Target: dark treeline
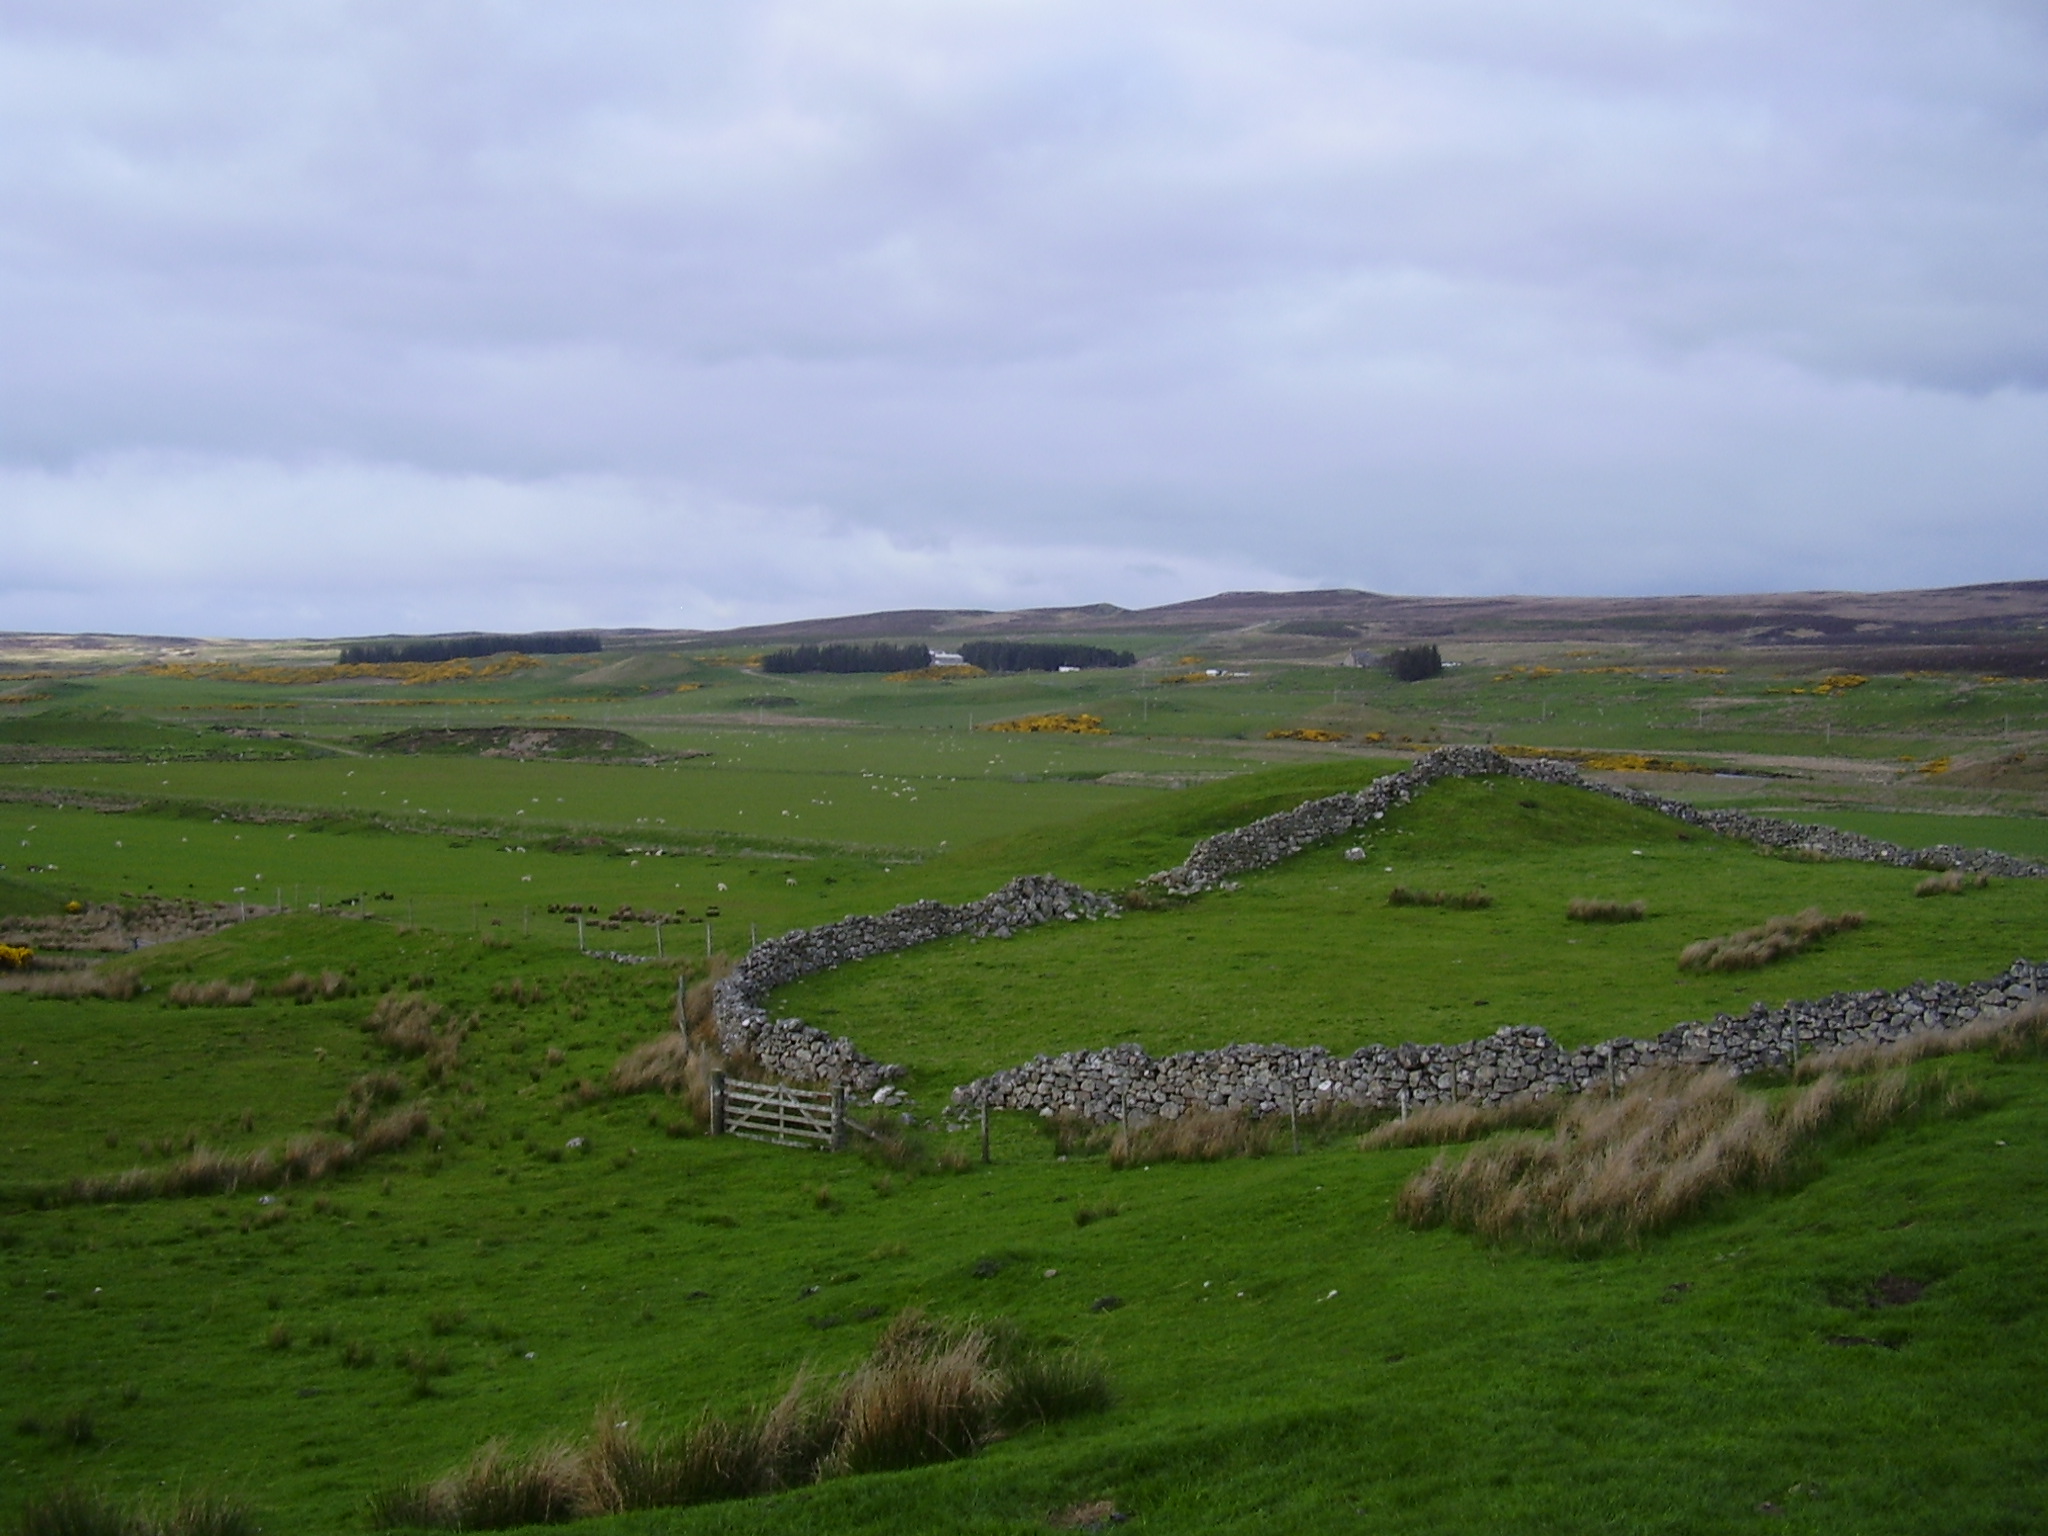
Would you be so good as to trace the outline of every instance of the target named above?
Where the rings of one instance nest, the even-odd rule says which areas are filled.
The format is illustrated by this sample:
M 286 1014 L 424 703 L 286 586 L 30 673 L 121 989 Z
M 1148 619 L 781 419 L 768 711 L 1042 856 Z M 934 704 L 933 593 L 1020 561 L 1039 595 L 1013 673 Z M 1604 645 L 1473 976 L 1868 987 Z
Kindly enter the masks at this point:
M 1396 679 L 1405 682 L 1421 681 L 1441 675 L 1444 667 L 1437 645 L 1432 643 L 1396 648 L 1390 651 L 1385 659 L 1386 670 Z
M 537 633 L 514 635 L 485 635 L 390 642 L 367 642 L 342 646 L 339 660 L 343 664 L 434 663 L 511 652 L 534 654 L 560 654 L 601 652 L 601 637 L 591 633 Z
M 921 669 L 929 664 L 930 652 L 924 644 L 895 644 L 877 642 L 869 644 L 842 643 L 804 644 L 768 653 L 760 663 L 762 671 L 773 674 L 816 673 L 881 673 Z
M 1079 644 L 996 641 L 973 641 L 962 645 L 959 653 L 967 663 L 991 672 L 1055 671 L 1064 666 L 1080 668 L 1129 667 L 1136 664 L 1135 653 Z

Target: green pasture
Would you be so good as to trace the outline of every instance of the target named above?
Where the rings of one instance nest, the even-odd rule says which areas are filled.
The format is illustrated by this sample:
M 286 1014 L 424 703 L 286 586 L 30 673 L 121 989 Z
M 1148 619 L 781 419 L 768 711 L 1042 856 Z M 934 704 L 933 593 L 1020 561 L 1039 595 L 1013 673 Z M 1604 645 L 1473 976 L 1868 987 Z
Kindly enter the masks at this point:
M 485 1441 L 580 1433 L 603 1398 L 672 1422 L 774 1398 L 798 1367 L 845 1368 L 900 1306 L 993 1317 L 1100 1352 L 1119 1394 L 1110 1412 L 1019 1435 L 971 1461 L 606 1524 L 624 1532 L 1043 1531 L 1052 1511 L 1105 1497 L 1155 1531 L 2037 1531 L 2048 1521 L 2043 1462 L 2048 1068 L 1973 1057 L 1925 1067 L 1976 1083 L 1985 1107 L 1834 1147 L 1791 1188 L 1736 1201 L 1636 1251 L 1571 1261 L 1395 1227 L 1389 1204 L 1428 1152 L 1370 1152 L 1309 1127 L 1302 1156 L 1111 1171 L 1099 1155 L 1063 1160 L 1029 1117 L 997 1116 L 993 1165 L 956 1173 L 698 1138 L 679 1103 L 598 1091 L 619 1053 L 669 1027 L 675 992 L 717 947 L 926 896 L 961 901 L 1038 870 L 1114 891 L 1179 860 L 1197 838 L 1382 774 L 1405 759 L 1264 739 L 1278 727 L 1689 753 L 1820 753 L 1915 764 L 2040 730 L 2041 686 L 1895 678 L 1820 697 L 1796 658 L 1660 676 L 1572 672 L 1503 681 L 1483 654 L 1427 685 L 1288 660 L 1209 658 L 1250 677 L 1163 684 L 1200 639 L 1138 645 L 1170 666 L 942 684 L 759 676 L 689 651 L 555 659 L 529 673 L 420 688 L 342 682 L 295 689 L 112 673 L 34 687 L 62 697 L 0 708 L 0 748 L 125 754 L 137 761 L 0 762 L 0 827 L 0 911 L 146 892 L 289 907 L 216 936 L 124 956 L 149 988 L 128 1002 L 0 997 L 0 1520 L 35 1492 L 73 1482 L 130 1494 L 219 1487 L 249 1501 L 271 1531 L 361 1533 L 372 1489 L 448 1466 Z M 1571 1044 L 1835 988 L 1981 976 L 2048 951 L 2048 889 L 2021 880 L 1920 900 L 1912 872 L 1771 858 L 1596 797 L 1518 783 L 1446 782 L 1385 820 L 1352 863 L 1334 843 L 1186 904 L 887 956 L 783 989 L 776 1004 L 906 1064 L 926 1116 L 954 1083 L 1044 1049 L 1455 1039 L 1534 1022 Z M 431 1103 L 442 1137 L 314 1187 L 100 1207 L 51 1199 L 69 1177 L 157 1163 L 196 1143 L 240 1152 L 324 1127 L 359 1074 L 394 1070 Z M 698 757 L 653 768 L 372 755 L 365 741 L 402 727 L 507 722 L 609 726 Z M 1866 911 L 1868 925 L 1759 973 L 1690 978 L 1674 965 L 1683 943 L 1810 904 Z M 435 1085 L 359 1027 L 388 989 L 419 991 L 468 1025 L 457 1070 Z M 1796 813 L 1900 840 L 2048 852 L 2048 821 L 1845 809 Z M 668 912 L 662 963 L 623 965 L 579 953 L 559 903 Z M 345 998 L 179 1009 L 174 984 L 344 974 Z M 1109 737 L 1001 735 L 971 728 L 1009 714 L 1097 712 Z M 1572 895 L 1646 900 L 1648 921 L 1607 928 L 1566 922 Z M 1388 907 L 1394 883 L 1493 894 L 1480 911 Z M 1884 1274 L 1927 1282 L 1924 1300 L 1875 1312 L 1864 1300 Z M 589 929 L 591 947 L 653 956 L 651 928 Z M 123 814 L 53 804 L 74 792 L 138 804 Z M 927 1153 L 973 1142 L 930 1129 Z
M 1915 848 L 1943 845 L 1991 848 L 2025 858 L 2048 861 L 2048 817 L 1973 815 L 1947 815 L 1907 812 L 1801 808 L 1781 812 L 1787 819 L 1825 824 Z
M 1033 929 L 1008 940 L 955 939 L 861 962 L 781 988 L 773 1008 L 854 1038 L 880 1058 L 907 1063 L 933 1092 L 1033 1055 L 1136 1041 L 1155 1055 L 1255 1039 L 1349 1051 L 1363 1044 L 1470 1039 L 1506 1024 L 1540 1024 L 1569 1047 L 1780 1000 L 1943 977 L 1962 980 L 2001 971 L 2014 957 L 2048 955 L 2048 885 L 2010 880 L 1957 897 L 1915 898 L 1922 873 L 1856 863 L 1804 863 L 1776 857 L 1583 792 L 1510 780 L 1444 780 L 1376 826 L 1360 863 L 1327 845 L 1172 910 Z M 1675 963 L 1686 943 L 1811 906 L 1865 912 L 1867 926 L 1757 973 L 1684 974 Z M 1618 925 L 1570 923 L 1565 908 L 1574 896 L 1648 902 L 1648 920 Z M 1396 884 L 1430 890 L 1485 890 L 1494 903 L 1483 911 L 1387 905 Z
M 876 675 L 766 676 L 700 653 L 648 651 L 597 658 L 559 657 L 509 676 L 416 686 L 358 679 L 290 686 L 112 673 L 56 684 L 64 710 L 108 709 L 144 718 L 165 751 L 187 747 L 182 731 L 224 724 L 281 729 L 332 745 L 406 726 L 461 722 L 473 716 L 693 732 L 796 718 L 902 734 L 962 732 L 997 719 L 1048 711 L 1098 714 L 1121 741 L 1143 752 L 1179 742 L 1239 747 L 1264 741 L 1266 731 L 1307 726 L 1417 740 L 1492 740 L 1697 754 L 1799 754 L 1899 760 L 1902 773 L 1936 756 L 2037 731 L 2048 716 L 2048 683 L 1947 676 L 1881 676 L 1843 692 L 1815 693 L 1831 667 L 1796 655 L 1731 655 L 1725 671 L 1694 665 L 1663 666 L 1630 653 L 1549 656 L 1546 675 L 1488 653 L 1528 649 L 1473 644 L 1455 669 L 1425 683 L 1399 684 L 1379 672 L 1257 654 L 1232 660 L 1244 637 L 1228 638 L 1201 666 L 1179 666 L 1181 645 L 1209 648 L 1193 637 L 1131 642 L 1150 654 L 1141 668 L 896 683 Z M 45 705 L 0 703 L 0 747 L 14 715 L 29 721 Z M 1175 683 L 1212 665 L 1227 676 Z M 1633 672 L 1595 670 L 1630 663 Z
M 959 1174 L 890 1172 L 860 1159 L 669 1135 L 678 1111 L 658 1099 L 580 1101 L 570 1089 L 665 1022 L 674 974 L 465 937 L 288 916 L 143 957 L 152 990 L 127 1003 L 0 999 L 9 1177 L 0 1223 L 8 1347 L 0 1357 L 6 1503 L 67 1481 L 129 1493 L 202 1485 L 240 1493 L 274 1530 L 359 1532 L 374 1487 L 445 1466 L 497 1434 L 522 1443 L 580 1430 L 603 1397 L 672 1422 L 773 1397 L 796 1368 L 850 1365 L 899 1306 L 992 1317 L 1100 1352 L 1119 1392 L 1110 1412 L 1012 1439 L 971 1462 L 843 1481 L 760 1501 L 610 1521 L 616 1531 L 1031 1531 L 1074 1502 L 1111 1497 L 1140 1530 L 1746 1530 L 1773 1504 L 1789 1528 L 1824 1531 L 2029 1530 L 2043 1518 L 2039 1374 L 2048 1255 L 2039 1222 L 2048 1083 L 2039 1064 L 1949 1063 L 1987 1094 L 1982 1114 L 1906 1127 L 1865 1148 L 1839 1147 L 1801 1188 L 1740 1201 L 1639 1251 L 1584 1261 L 1499 1251 L 1390 1224 L 1388 1202 L 1427 1152 L 1363 1153 L 1313 1138 L 1301 1157 L 1110 1171 L 1098 1157 L 1058 1161 L 1030 1124 L 1000 1116 L 993 1165 Z M 140 1139 L 245 1146 L 317 1124 L 354 1074 L 387 1064 L 356 1025 L 377 990 L 414 981 L 473 1024 L 458 1077 L 436 1097 L 447 1138 L 318 1188 L 118 1206 L 33 1208 L 27 1197 L 64 1174 L 147 1162 Z M 278 977 L 320 960 L 353 972 L 358 995 L 334 1002 L 178 1010 L 163 995 L 180 976 Z M 1882 1274 L 1929 1282 L 1923 1301 L 1875 1314 L 1862 1299 Z M 513 976 L 542 990 L 524 1007 L 492 991 Z M 89 1444 L 58 1432 L 89 1413 Z M 1117 1214 L 1078 1226 L 1080 1205 Z
M 956 736 L 912 741 L 847 733 L 722 733 L 665 739 L 647 732 L 661 747 L 714 754 L 651 767 L 428 756 L 334 757 L 295 763 L 81 763 L 0 765 L 0 787 L 85 792 L 230 805 L 314 810 L 432 826 L 448 821 L 480 821 L 541 836 L 595 828 L 677 841 L 731 836 L 776 845 L 833 845 L 915 853 L 1085 814 L 1153 792 L 1143 785 L 1096 783 L 1106 774 L 1226 773 L 1246 765 L 1211 755 L 1158 754 L 1087 738 Z

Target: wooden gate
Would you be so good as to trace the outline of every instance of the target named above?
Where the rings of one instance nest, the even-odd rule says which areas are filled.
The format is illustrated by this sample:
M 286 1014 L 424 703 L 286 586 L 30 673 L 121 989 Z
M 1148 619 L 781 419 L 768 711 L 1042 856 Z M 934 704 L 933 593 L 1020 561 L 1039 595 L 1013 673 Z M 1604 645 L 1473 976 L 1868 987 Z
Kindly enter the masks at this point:
M 712 1074 L 712 1135 L 729 1135 L 785 1146 L 816 1146 L 839 1152 L 846 1146 L 846 1097 L 843 1085 L 827 1090 L 805 1090 L 778 1084 L 754 1083 L 731 1079 L 721 1072 Z

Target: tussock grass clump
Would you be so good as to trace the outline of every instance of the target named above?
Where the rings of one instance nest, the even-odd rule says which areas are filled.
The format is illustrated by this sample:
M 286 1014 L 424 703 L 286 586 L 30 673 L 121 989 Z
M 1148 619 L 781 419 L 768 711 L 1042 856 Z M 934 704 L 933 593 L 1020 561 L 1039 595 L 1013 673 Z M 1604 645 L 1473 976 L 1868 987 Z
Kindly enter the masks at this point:
M 1423 890 L 1397 885 L 1388 895 L 1388 905 L 1398 907 L 1438 907 L 1459 910 L 1476 910 L 1493 906 L 1493 896 L 1481 889 L 1475 888 L 1459 893 L 1437 890 Z
M 233 1153 L 197 1145 L 174 1163 L 74 1179 L 55 1197 L 63 1203 L 97 1204 L 183 1196 L 229 1194 L 241 1189 L 261 1189 L 323 1181 L 370 1158 L 396 1151 L 435 1130 L 427 1107 L 414 1102 L 367 1121 L 353 1140 L 322 1133 L 293 1136 L 280 1147 Z
M 1109 1163 L 1114 1168 L 1164 1161 L 1202 1162 L 1271 1154 L 1287 1127 L 1279 1116 L 1263 1120 L 1225 1111 L 1191 1110 L 1172 1120 L 1155 1120 L 1140 1127 L 1118 1130 L 1109 1142 Z
M 1920 1031 L 1893 1042 L 1863 1044 L 1802 1058 L 1795 1069 L 1795 1078 L 1803 1082 L 1831 1073 L 1860 1073 L 1899 1067 L 1929 1058 L 1987 1049 L 1999 1061 L 2030 1060 L 2048 1052 L 2048 1002 L 2035 1002 L 1999 1017 L 1978 1020 L 1957 1029 Z
M 1405 1119 L 1387 1121 L 1362 1136 L 1357 1144 L 1362 1151 L 1468 1142 L 1503 1129 L 1550 1126 L 1567 1105 L 1562 1095 L 1520 1097 L 1495 1106 L 1461 1103 L 1430 1105 L 1417 1110 Z
M 878 1110 L 859 1117 L 849 1117 L 849 1126 L 857 1132 L 853 1147 L 865 1161 L 893 1172 L 915 1172 L 934 1164 L 928 1140 L 898 1115 L 885 1110 Z
M 444 1083 L 458 1067 L 462 1042 L 474 1018 L 463 1024 L 448 1017 L 444 1006 L 418 993 L 393 991 L 380 998 L 362 1027 L 398 1056 L 422 1058 L 429 1081 Z
M 1396 1216 L 1417 1228 L 1447 1225 L 1499 1243 L 1517 1242 L 1581 1252 L 1633 1244 L 1703 1210 L 1727 1194 L 1785 1184 L 1807 1164 L 1825 1136 L 1846 1133 L 1866 1137 L 1921 1109 L 1963 1110 L 1974 1102 L 1967 1091 L 1901 1070 L 1868 1079 L 1829 1073 L 1775 1101 L 1742 1089 L 1725 1071 L 1646 1073 L 1615 1095 L 1583 1093 L 1559 1115 L 1551 1137 L 1510 1136 L 1484 1144 L 1456 1160 L 1442 1154 L 1404 1186 L 1396 1200 Z
M 1071 1113 L 1062 1113 L 1049 1117 L 1042 1117 L 1037 1122 L 1039 1130 L 1053 1142 L 1056 1156 L 1068 1157 L 1106 1152 L 1117 1132 L 1115 1127 L 1096 1123 Z
M 443 1006 L 419 993 L 393 991 L 380 997 L 362 1027 L 388 1049 L 403 1056 L 422 1056 L 432 1049 L 445 1013 Z
M 208 1494 L 183 1495 L 166 1508 L 146 1504 L 124 1505 L 103 1492 L 68 1487 L 30 1499 L 21 1511 L 16 1528 L 19 1536 L 256 1536 L 261 1529 L 250 1512 L 237 1503 Z
M 1007 1324 L 941 1323 L 913 1307 L 889 1322 L 865 1362 L 836 1382 L 821 1382 L 801 1370 L 775 1404 L 738 1418 L 706 1413 L 677 1433 L 649 1432 L 615 1401 L 599 1404 L 590 1433 L 580 1444 L 555 1440 L 520 1454 L 493 1440 L 463 1465 L 437 1478 L 384 1490 L 371 1501 L 371 1523 L 378 1527 L 493 1530 L 743 1497 L 848 1474 L 902 1469 L 971 1455 L 1002 1434 L 1107 1406 L 1110 1392 L 1100 1364 L 1082 1355 L 1033 1347 Z
M 1695 941 L 1683 950 L 1678 961 L 1681 970 L 1721 972 L 1756 969 L 1805 950 L 1827 936 L 1861 927 L 1866 920 L 1862 912 L 1846 912 L 1830 915 L 1818 907 L 1809 907 L 1796 914 L 1772 916 L 1760 925 L 1731 934 Z
M 1641 900 L 1627 902 L 1599 899 L 1573 898 L 1568 902 L 1567 917 L 1571 921 L 1602 923 L 1623 923 L 1643 920 L 1647 915 L 1647 903 Z
M 1924 878 L 1915 885 L 1913 894 L 1917 897 L 1925 897 L 1949 894 L 1962 894 L 1965 890 L 1973 888 L 1986 888 L 1989 884 L 1989 877 L 1981 873 L 1971 876 L 1958 869 L 1949 869 Z
M 131 970 L 106 971 L 82 969 L 51 972 L 22 972 L 0 976 L 0 991 L 50 999 L 100 998 L 114 1000 L 131 1000 L 143 990 L 139 975 Z
M 350 989 L 348 979 L 343 973 L 329 969 L 321 972 L 317 977 L 303 972 L 295 972 L 270 986 L 267 991 L 273 996 L 290 998 L 298 1003 L 308 1003 L 317 1000 L 330 1000 L 347 995 Z
M 167 994 L 169 1002 L 176 1007 L 228 1007 L 249 1006 L 253 1001 L 257 989 L 254 980 L 237 983 L 223 978 L 216 978 L 202 982 L 180 982 L 172 984 Z
M 686 1086 L 690 1064 L 695 1051 L 686 1035 L 678 1030 L 668 1032 L 635 1047 L 617 1061 L 610 1070 L 606 1081 L 614 1093 L 624 1094 L 651 1092 L 678 1093 Z
M 606 1079 L 606 1090 L 615 1095 L 658 1093 L 680 1100 L 697 1127 L 708 1126 L 711 1116 L 711 1074 L 726 1065 L 713 1046 L 697 1037 L 675 1029 L 635 1047 L 615 1062 Z M 734 1063 L 744 1072 L 747 1063 Z
M 406 1090 L 405 1080 L 397 1073 L 388 1071 L 365 1074 L 355 1079 L 334 1110 L 334 1122 L 336 1130 L 359 1134 L 371 1121 L 378 1109 L 402 1099 Z

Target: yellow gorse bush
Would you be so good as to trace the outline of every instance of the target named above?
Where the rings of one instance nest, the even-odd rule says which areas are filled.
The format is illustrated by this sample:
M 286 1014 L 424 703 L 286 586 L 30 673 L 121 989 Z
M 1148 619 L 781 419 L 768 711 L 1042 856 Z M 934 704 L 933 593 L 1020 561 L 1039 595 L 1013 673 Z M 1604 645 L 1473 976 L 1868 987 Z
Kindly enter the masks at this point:
M 1547 758 L 1568 762 L 1597 771 L 1618 771 L 1684 773 L 1712 773 L 1713 769 L 1685 760 L 1637 752 L 1607 752 L 1584 749 L 1505 744 L 1496 748 L 1505 756 L 1520 758 Z
M 28 968 L 34 957 L 34 950 L 30 947 L 0 943 L 0 970 L 19 970 Z
M 1290 728 L 1270 730 L 1266 734 L 1266 740 L 1295 740 L 1320 743 L 1340 742 L 1347 739 L 1346 734 L 1318 728 Z
M 986 731 L 1017 733 L 1045 733 L 1110 734 L 1100 717 L 1084 714 L 1042 714 L 991 723 L 978 728 Z
M 499 677 L 540 666 L 541 662 L 520 652 L 487 660 L 481 667 L 464 658 L 435 663 L 340 663 L 309 666 L 254 666 L 223 663 L 165 663 L 140 669 L 146 675 L 194 681 L 205 680 L 271 685 L 306 685 L 353 679 L 381 679 L 414 685 Z
M 964 664 L 930 666 L 887 674 L 885 679 L 892 682 L 922 681 L 927 680 L 938 681 L 984 677 L 988 674 L 980 667 Z

